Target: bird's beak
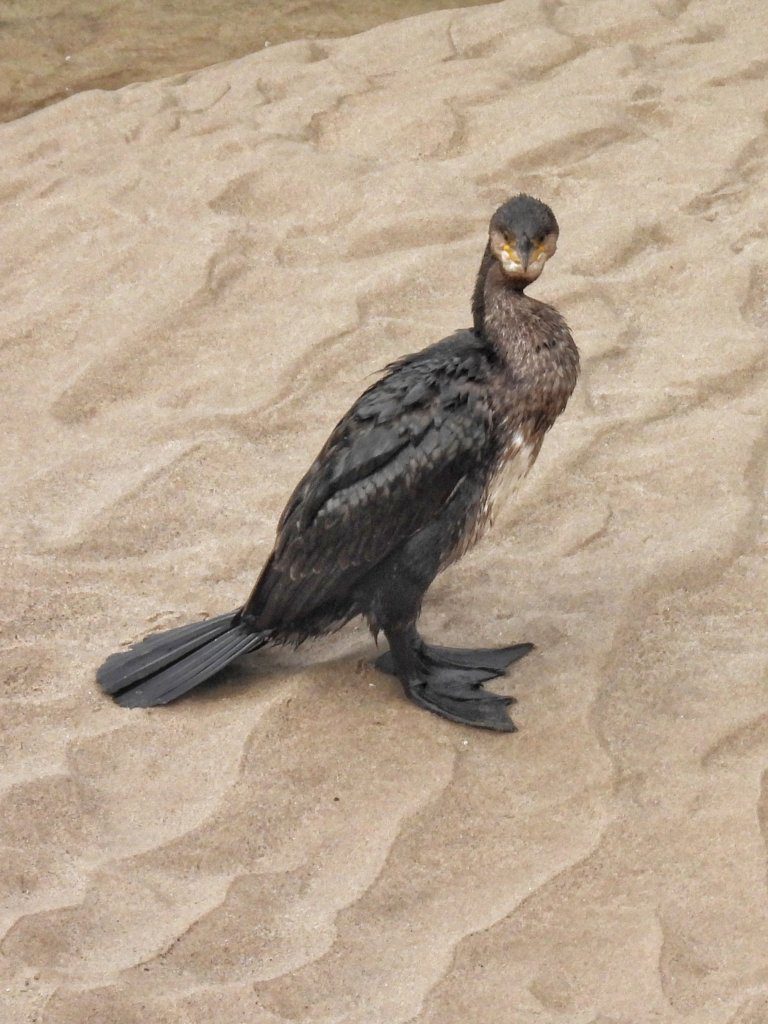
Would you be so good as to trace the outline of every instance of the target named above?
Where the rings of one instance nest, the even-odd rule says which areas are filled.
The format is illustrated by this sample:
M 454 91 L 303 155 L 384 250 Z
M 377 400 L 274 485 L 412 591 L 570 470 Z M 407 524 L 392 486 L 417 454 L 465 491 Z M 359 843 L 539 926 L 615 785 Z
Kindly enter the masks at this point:
M 523 270 L 527 270 L 530 260 L 533 247 L 533 242 L 526 236 L 524 235 L 518 238 L 516 247 L 520 262 L 522 266 Z

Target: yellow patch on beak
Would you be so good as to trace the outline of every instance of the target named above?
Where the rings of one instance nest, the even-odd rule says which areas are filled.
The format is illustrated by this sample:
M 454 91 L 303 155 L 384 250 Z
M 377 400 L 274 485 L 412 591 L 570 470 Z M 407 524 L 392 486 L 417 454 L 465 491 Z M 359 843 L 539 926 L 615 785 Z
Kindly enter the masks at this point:
M 517 263 L 522 263 L 521 258 L 515 246 L 511 245 L 510 243 L 506 243 L 503 247 L 502 251 L 509 257 L 509 259 Z
M 554 249 L 550 241 L 546 240 L 536 246 L 532 253 L 530 261 L 531 263 L 546 262 L 553 253 Z

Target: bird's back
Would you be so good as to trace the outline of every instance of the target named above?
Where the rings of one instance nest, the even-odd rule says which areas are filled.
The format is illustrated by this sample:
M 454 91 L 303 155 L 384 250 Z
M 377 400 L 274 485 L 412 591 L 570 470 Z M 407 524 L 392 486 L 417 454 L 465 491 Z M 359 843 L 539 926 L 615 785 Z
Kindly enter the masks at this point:
M 384 376 L 362 394 L 338 424 L 290 498 L 280 520 L 274 551 L 243 612 L 261 628 L 291 621 L 309 636 L 332 620 L 342 622 L 359 612 L 354 600 L 356 585 L 380 563 L 441 514 L 447 500 L 464 478 L 481 479 L 495 462 L 493 416 L 489 402 L 492 353 L 475 333 L 466 329 L 389 365 Z

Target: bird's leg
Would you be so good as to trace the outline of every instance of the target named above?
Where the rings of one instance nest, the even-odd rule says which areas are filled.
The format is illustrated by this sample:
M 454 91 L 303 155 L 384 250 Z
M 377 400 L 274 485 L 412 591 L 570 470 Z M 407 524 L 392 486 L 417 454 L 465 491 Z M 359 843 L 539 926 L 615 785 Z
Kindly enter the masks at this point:
M 407 695 L 418 705 L 448 719 L 471 726 L 506 732 L 515 731 L 515 727 L 508 714 L 507 707 L 514 702 L 514 698 L 501 696 L 484 690 L 481 682 L 501 673 L 494 668 L 490 669 L 478 664 L 459 665 L 456 660 L 440 660 L 431 656 L 433 651 L 448 651 L 457 659 L 466 653 L 444 648 L 432 648 L 424 644 L 413 623 L 384 629 L 390 646 L 391 670 L 400 680 Z M 512 656 L 506 655 L 506 665 L 528 651 Z

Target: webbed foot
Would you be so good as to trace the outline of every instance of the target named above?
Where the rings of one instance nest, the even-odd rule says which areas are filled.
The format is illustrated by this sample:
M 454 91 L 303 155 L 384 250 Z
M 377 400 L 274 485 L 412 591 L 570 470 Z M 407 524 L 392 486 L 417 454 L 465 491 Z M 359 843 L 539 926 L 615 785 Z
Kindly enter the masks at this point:
M 466 668 L 474 671 L 472 678 L 477 683 L 503 675 L 509 666 L 529 653 L 535 646 L 531 643 L 521 643 L 501 648 L 488 648 L 470 649 L 445 647 L 423 643 L 418 650 L 420 660 L 425 666 L 439 668 Z M 386 651 L 374 661 L 374 666 L 385 673 L 397 675 L 391 651 Z
M 453 721 L 471 726 L 506 732 L 515 732 L 516 727 L 510 718 L 507 709 L 517 699 L 492 693 L 483 689 L 481 682 L 476 675 L 486 670 L 468 669 L 432 668 L 420 678 L 403 680 L 405 692 L 417 705 Z
M 482 684 L 487 680 L 503 675 L 508 666 L 531 651 L 534 646 L 528 642 L 497 649 L 463 649 L 427 645 L 410 622 L 402 628 L 385 630 L 391 649 L 376 660 L 376 667 L 397 677 L 403 685 L 406 695 L 419 706 L 450 720 L 470 726 L 506 732 L 517 731 L 506 710 L 516 699 L 484 690 Z

